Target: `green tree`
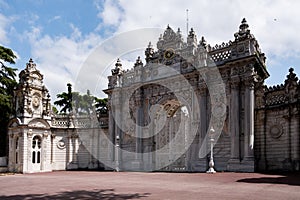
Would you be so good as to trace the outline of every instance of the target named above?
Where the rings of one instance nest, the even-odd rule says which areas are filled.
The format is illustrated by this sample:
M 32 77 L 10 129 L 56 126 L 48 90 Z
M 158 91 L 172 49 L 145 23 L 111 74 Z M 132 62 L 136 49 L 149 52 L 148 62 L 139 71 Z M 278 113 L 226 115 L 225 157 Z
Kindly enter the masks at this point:
M 11 49 L 1 46 L 0 47 L 0 63 L 1 67 L 0 76 L 0 156 L 3 156 L 7 154 L 7 145 L 8 147 L 7 138 L 7 126 L 11 115 L 14 113 L 13 108 L 13 90 L 17 83 L 15 79 L 16 77 L 16 71 L 17 69 L 7 66 L 7 64 L 15 64 L 15 61 L 14 61 L 17 57 L 16 56 Z
M 98 115 L 105 114 L 109 113 L 108 112 L 107 103 L 108 99 L 106 98 L 102 98 L 104 99 L 98 98 L 96 96 L 95 101 L 95 103 L 96 111 Z
M 58 100 L 54 102 L 54 104 L 60 107 L 61 107 L 60 114 L 67 114 L 73 111 L 77 114 L 82 115 L 89 115 L 95 113 L 98 115 L 101 114 L 105 114 L 107 113 L 107 109 L 106 105 L 107 103 L 107 99 L 100 99 L 94 96 L 93 97 L 88 89 L 87 93 L 82 95 L 78 92 L 72 92 L 71 84 L 68 84 L 68 92 L 63 92 L 57 95 Z
M 67 85 L 68 89 L 68 92 L 63 92 L 59 94 L 57 94 L 57 98 L 59 98 L 59 100 L 55 101 L 54 104 L 60 107 L 61 107 L 60 113 L 70 113 L 72 110 L 72 86 L 69 82 Z

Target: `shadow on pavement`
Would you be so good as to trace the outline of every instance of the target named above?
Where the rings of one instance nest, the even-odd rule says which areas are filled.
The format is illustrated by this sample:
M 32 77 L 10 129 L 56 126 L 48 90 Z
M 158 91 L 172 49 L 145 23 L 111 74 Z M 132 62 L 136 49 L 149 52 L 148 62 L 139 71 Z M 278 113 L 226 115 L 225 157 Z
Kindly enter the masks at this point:
M 12 199 L 16 200 L 31 199 L 39 200 L 52 199 L 60 200 L 73 199 L 81 199 L 85 200 L 90 199 L 113 200 L 115 200 L 138 199 L 144 197 L 146 197 L 150 195 L 150 193 L 146 193 L 140 194 L 136 193 L 132 194 L 116 194 L 113 189 L 106 189 L 102 190 L 96 190 L 88 191 L 84 190 L 68 191 L 55 194 L 32 194 L 20 195 L 0 196 L 0 200 L 8 200 Z
M 271 177 L 269 176 L 257 178 L 248 178 L 237 180 L 237 182 L 254 183 L 259 183 L 276 184 L 283 184 L 295 186 L 300 186 L 300 173 L 291 174 L 293 173 L 289 174 L 278 175 L 278 177 Z

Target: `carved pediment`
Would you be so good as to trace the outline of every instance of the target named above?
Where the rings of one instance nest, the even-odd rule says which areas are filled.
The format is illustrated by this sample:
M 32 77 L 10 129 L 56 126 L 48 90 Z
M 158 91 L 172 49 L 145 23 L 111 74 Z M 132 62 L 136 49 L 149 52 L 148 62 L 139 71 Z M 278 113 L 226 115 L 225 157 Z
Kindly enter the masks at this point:
M 15 118 L 11 120 L 8 125 L 9 128 L 12 128 L 20 126 L 22 124 L 19 118 Z
M 34 119 L 28 123 L 28 127 L 35 128 L 48 128 L 46 129 L 50 128 L 50 125 L 45 120 L 41 119 Z

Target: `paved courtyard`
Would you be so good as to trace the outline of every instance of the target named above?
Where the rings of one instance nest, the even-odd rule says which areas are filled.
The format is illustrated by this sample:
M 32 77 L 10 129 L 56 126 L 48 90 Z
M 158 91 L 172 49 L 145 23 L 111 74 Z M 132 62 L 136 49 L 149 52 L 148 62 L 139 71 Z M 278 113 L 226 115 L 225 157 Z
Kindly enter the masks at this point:
M 271 199 L 300 199 L 300 174 L 273 175 L 253 173 L 218 173 L 213 175 L 202 173 L 151 173 L 129 172 L 101 172 L 79 171 L 58 171 L 60 172 L 28 174 L 0 175 L 0 199 L 56 199 L 60 200 L 71 199 L 102 199 L 106 200 L 121 199 L 143 199 L 147 200 L 154 199 L 183 199 L 187 200 L 194 199 Z

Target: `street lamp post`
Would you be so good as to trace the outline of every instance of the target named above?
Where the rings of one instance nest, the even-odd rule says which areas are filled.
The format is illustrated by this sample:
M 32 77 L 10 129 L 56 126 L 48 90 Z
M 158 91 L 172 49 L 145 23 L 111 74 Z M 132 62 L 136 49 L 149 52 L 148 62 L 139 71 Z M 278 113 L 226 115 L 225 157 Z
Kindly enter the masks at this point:
M 209 168 L 207 172 L 207 173 L 212 174 L 216 173 L 215 169 L 214 168 L 213 153 L 213 148 L 214 138 L 213 138 L 215 130 L 212 128 L 210 130 L 210 135 L 211 151 L 209 164 Z
M 118 173 L 120 171 L 119 164 L 119 142 L 120 138 L 118 134 L 116 137 L 116 168 L 115 169 Z

